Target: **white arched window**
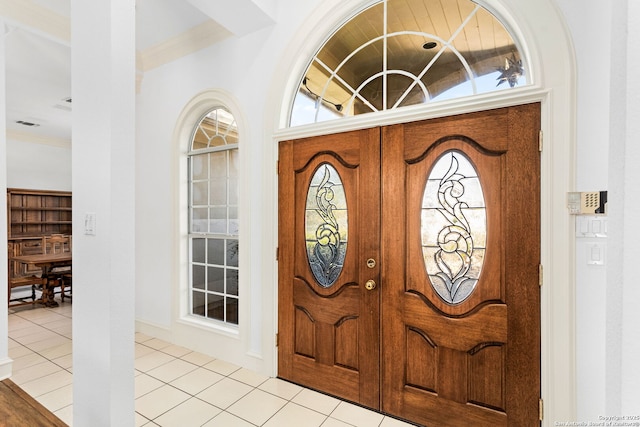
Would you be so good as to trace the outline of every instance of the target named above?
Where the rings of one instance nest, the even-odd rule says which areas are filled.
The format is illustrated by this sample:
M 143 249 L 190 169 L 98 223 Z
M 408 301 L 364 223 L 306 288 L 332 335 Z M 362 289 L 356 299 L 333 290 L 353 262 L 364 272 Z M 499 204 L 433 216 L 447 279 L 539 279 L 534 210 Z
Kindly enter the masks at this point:
M 208 112 L 199 122 L 194 130 L 188 155 L 189 185 L 189 314 L 233 326 L 239 324 L 239 232 L 238 209 L 238 163 L 239 139 L 235 117 L 224 108 L 218 107 Z
M 334 32 L 313 58 L 302 77 L 292 108 L 289 125 L 294 126 L 442 100 L 480 94 L 527 84 L 526 67 L 519 49 L 509 31 L 486 9 L 470 0 L 380 0 L 354 16 Z

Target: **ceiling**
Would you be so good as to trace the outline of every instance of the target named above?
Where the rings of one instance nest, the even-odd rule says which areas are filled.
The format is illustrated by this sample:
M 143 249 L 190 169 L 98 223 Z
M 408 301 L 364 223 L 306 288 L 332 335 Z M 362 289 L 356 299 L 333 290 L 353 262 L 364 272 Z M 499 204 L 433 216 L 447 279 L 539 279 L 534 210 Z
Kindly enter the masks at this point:
M 5 23 L 7 139 L 70 147 L 72 106 L 71 97 L 70 0 L 0 0 L 0 19 Z M 388 38 L 390 67 L 419 73 L 442 46 L 442 42 L 451 38 L 453 47 L 465 58 L 477 76 L 494 71 L 515 48 L 507 31 L 488 12 L 481 10 L 470 0 L 404 0 L 389 14 L 388 33 L 399 35 Z M 228 38 L 241 36 L 273 24 L 274 10 L 268 10 L 277 2 L 261 0 L 136 0 L 136 16 L 137 84 L 142 83 L 145 72 Z M 340 65 L 340 77 L 351 87 L 356 88 L 378 68 L 382 42 L 373 43 L 349 60 L 349 55 L 370 40 L 378 39 L 382 35 L 383 9 L 379 4 L 363 12 L 333 35 L 316 57 L 332 70 Z M 431 94 L 437 94 L 465 80 L 458 59 L 450 49 L 445 51 L 423 79 Z M 325 70 L 313 64 L 305 75 L 311 90 L 319 94 L 326 82 L 330 82 L 323 99 L 341 104 L 352 95 L 342 84 L 336 84 Z M 361 91 L 380 110 L 379 82 L 375 79 Z M 406 81 L 392 76 L 389 80 L 389 97 L 393 100 L 392 92 L 401 94 L 405 91 Z M 423 34 L 434 34 L 440 37 L 434 51 L 424 51 L 423 44 L 432 40 Z M 422 93 L 416 93 L 416 100 L 408 97 L 406 103 L 410 104 L 424 102 Z
M 61 146 L 70 146 L 72 104 L 71 99 L 70 0 L 0 0 L 0 20 L 5 24 L 6 78 L 6 106 L 7 138 L 13 140 L 35 142 Z M 273 23 L 273 10 L 264 10 L 265 4 L 256 5 L 255 0 L 136 0 L 136 35 L 137 67 L 139 75 L 178 58 L 230 37 L 243 35 Z

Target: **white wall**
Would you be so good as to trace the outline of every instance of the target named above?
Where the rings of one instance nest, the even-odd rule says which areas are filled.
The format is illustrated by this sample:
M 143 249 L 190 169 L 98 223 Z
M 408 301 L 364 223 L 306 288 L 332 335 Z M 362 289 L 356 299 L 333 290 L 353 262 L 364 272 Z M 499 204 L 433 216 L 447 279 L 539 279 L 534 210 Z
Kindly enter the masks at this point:
M 576 351 L 578 404 L 577 419 L 581 421 L 597 421 L 599 416 L 618 416 L 622 414 L 640 414 L 639 369 L 640 351 L 637 344 L 640 340 L 637 282 L 633 271 L 640 253 L 637 243 L 639 231 L 633 216 L 637 217 L 637 184 L 639 177 L 637 140 L 633 141 L 631 135 L 637 135 L 640 100 L 636 75 L 639 66 L 637 29 L 640 19 L 640 11 L 636 1 L 613 2 L 556 0 L 566 18 L 575 48 L 577 63 L 577 191 L 608 190 L 609 198 L 607 217 L 579 218 L 576 248 L 576 276 L 577 324 Z M 607 230 L 602 229 L 601 237 L 580 237 L 581 223 L 590 233 L 592 221 L 607 223 Z M 604 257 L 603 265 L 589 265 L 590 250 L 599 247 Z M 627 386 L 635 382 L 636 388 Z
M 637 278 L 637 263 L 640 256 L 640 224 L 637 219 L 640 206 L 637 183 L 640 178 L 640 147 L 637 136 L 640 132 L 640 83 L 637 78 L 637 71 L 640 64 L 640 35 L 636 29 L 640 24 L 640 3 L 630 0 L 617 5 L 613 10 L 612 50 L 614 57 L 611 64 L 611 97 L 609 142 L 610 164 L 609 170 L 610 194 L 610 225 L 609 262 L 607 271 L 606 328 L 606 409 L 609 414 L 640 414 L 640 342 L 640 289 Z
M 273 337 L 263 338 L 265 331 L 273 328 L 274 318 L 263 318 L 264 301 L 272 301 L 272 295 L 262 295 L 263 282 L 275 280 L 261 269 L 266 258 L 271 263 L 275 256 L 275 242 L 264 242 L 262 238 L 264 201 L 272 195 L 266 195 L 262 178 L 266 170 L 275 171 L 275 159 L 266 162 L 263 155 L 264 146 L 272 141 L 263 133 L 270 86 L 279 60 L 293 33 L 301 24 L 301 17 L 306 16 L 318 1 L 308 2 L 287 1 L 279 3 L 278 24 L 241 37 L 234 37 L 172 63 L 145 73 L 138 98 L 137 115 L 136 237 L 137 267 L 136 310 L 139 328 L 183 344 L 188 341 L 199 350 L 215 355 L 223 354 L 228 358 L 266 373 L 273 372 Z M 245 171 L 240 181 L 241 227 L 241 266 L 250 266 L 241 270 L 241 314 L 245 320 L 239 336 L 226 333 L 207 335 L 204 331 L 194 335 L 177 320 L 179 309 L 176 305 L 179 284 L 187 280 L 186 265 L 178 263 L 180 255 L 184 254 L 186 242 L 179 237 L 177 204 L 185 200 L 185 178 L 180 176 L 179 156 L 187 149 L 188 138 L 173 141 L 175 127 L 183 109 L 196 96 L 210 89 L 219 89 L 240 108 L 232 111 L 240 123 L 240 151 L 242 166 Z M 184 126 L 194 127 L 197 123 L 194 118 Z
M 14 188 L 71 191 L 71 147 L 62 147 L 22 141 L 7 140 L 7 187 Z
M 612 3 L 587 1 L 557 0 L 569 27 L 576 54 L 577 68 L 577 110 L 576 191 L 599 191 L 608 189 L 609 124 L 611 101 L 610 91 L 612 27 Z M 576 322 L 577 406 L 578 420 L 597 421 L 599 416 L 607 413 L 605 406 L 606 396 L 605 373 L 606 347 L 606 265 L 589 264 L 592 249 L 596 248 L 607 252 L 607 237 L 593 237 L 591 225 L 600 218 L 579 218 L 576 245 Z M 588 229 L 587 238 L 579 231 Z M 599 29 L 594 37 L 594 28 Z

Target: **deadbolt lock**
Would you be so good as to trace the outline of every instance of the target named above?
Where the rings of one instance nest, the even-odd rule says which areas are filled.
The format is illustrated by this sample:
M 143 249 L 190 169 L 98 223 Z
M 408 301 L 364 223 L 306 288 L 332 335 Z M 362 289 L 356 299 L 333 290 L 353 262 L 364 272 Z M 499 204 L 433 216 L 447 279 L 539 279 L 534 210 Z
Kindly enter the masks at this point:
M 366 264 L 368 268 L 372 269 L 376 266 L 376 262 L 375 259 L 371 258 L 369 258 L 368 260 L 367 258 Z
M 370 291 L 376 288 L 376 283 L 375 281 L 370 279 L 365 284 L 365 288 Z

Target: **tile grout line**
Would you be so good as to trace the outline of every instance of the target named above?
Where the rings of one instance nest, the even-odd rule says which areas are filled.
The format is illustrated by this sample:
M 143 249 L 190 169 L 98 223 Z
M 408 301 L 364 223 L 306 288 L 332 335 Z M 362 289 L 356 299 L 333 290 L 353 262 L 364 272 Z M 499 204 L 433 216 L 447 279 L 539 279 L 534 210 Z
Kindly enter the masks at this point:
M 161 354 L 170 357 L 171 359 L 159 365 L 145 371 L 135 368 L 135 360 L 139 358 L 134 357 L 134 370 L 160 383 L 160 386 L 135 398 L 136 400 L 166 385 L 173 389 L 185 394 L 186 399 L 168 408 L 162 408 L 163 412 L 151 419 L 139 412 L 135 411 L 136 416 L 139 416 L 144 425 L 155 425 L 156 420 L 178 407 L 184 404 L 192 399 L 196 399 L 200 402 L 207 404 L 220 411 L 220 412 L 203 423 L 207 424 L 224 413 L 242 420 L 255 427 L 255 424 L 242 416 L 228 411 L 228 409 L 239 402 L 250 394 L 257 390 L 283 400 L 284 405 L 268 417 L 260 426 L 264 426 L 278 414 L 282 412 L 287 406 L 294 405 L 317 414 L 322 417 L 320 426 L 324 425 L 330 420 L 338 421 L 344 425 L 353 427 L 354 425 L 340 419 L 332 416 L 343 401 L 338 399 L 338 404 L 327 414 L 306 405 L 293 401 L 298 397 L 307 389 L 296 384 L 274 377 L 267 377 L 263 379 L 264 375 L 257 374 L 260 381 L 251 381 L 252 376 L 244 376 L 245 380 L 232 376 L 245 368 L 231 364 L 225 361 L 204 355 L 212 359 L 202 364 L 200 364 L 184 359 L 190 355 L 202 354 L 184 347 L 187 352 L 178 356 L 168 352 L 167 349 L 171 347 L 173 352 L 177 352 L 172 347 L 182 347 L 159 339 L 136 333 L 136 337 L 134 340 L 134 347 L 138 344 L 150 351 L 141 357 L 154 354 Z M 226 408 L 222 408 L 205 400 L 198 396 L 203 392 L 221 381 L 227 379 L 244 385 L 250 387 L 250 390 L 242 395 L 226 406 Z M 199 369 L 203 369 L 212 373 L 220 376 L 220 379 L 208 385 L 203 389 L 194 394 L 190 391 L 184 390 L 172 384 L 182 378 Z M 72 320 L 71 313 L 68 315 L 63 314 L 68 309 L 60 312 L 45 308 L 48 312 L 47 315 L 38 316 L 33 318 L 29 316 L 23 317 L 17 312 L 9 313 L 22 321 L 30 323 L 25 328 L 35 326 L 41 327 L 45 331 L 66 339 L 73 343 L 73 339 L 58 331 L 49 328 L 46 319 L 48 316 L 60 318 L 55 320 Z M 162 367 L 178 360 L 188 364 L 194 368 L 172 379 L 168 382 L 155 376 L 149 372 Z M 43 358 L 45 362 L 50 362 L 57 368 L 56 372 L 66 372 L 73 375 L 72 368 L 65 368 L 53 360 L 69 356 L 67 355 L 58 356 L 54 359 L 48 357 L 40 353 L 58 346 L 48 347 L 35 352 L 30 346 L 43 340 L 34 341 L 34 343 L 24 344 L 9 336 L 9 339 L 13 341 L 17 346 L 27 349 L 30 353 L 23 355 L 35 354 Z M 261 388 L 270 380 L 279 381 L 300 388 L 289 397 L 283 397 L 287 393 L 277 394 L 277 387 L 270 389 Z M 224 373 L 205 366 L 215 361 L 219 361 L 227 365 L 232 368 Z M 153 347 L 144 343 L 152 340 L 157 340 L 168 345 L 158 348 Z M 380 427 L 384 424 L 386 418 L 391 418 L 382 413 L 378 412 L 382 417 L 381 421 L 377 424 Z M 34 398 L 38 401 L 38 397 L 54 392 L 68 386 L 64 385 Z M 73 406 L 73 402 L 55 410 L 56 413 Z M 15 330 L 20 330 L 24 328 L 19 328 Z M 253 372 L 248 369 L 247 372 Z M 63 342 L 60 346 L 65 345 Z M 140 339 L 144 336 L 145 339 Z

